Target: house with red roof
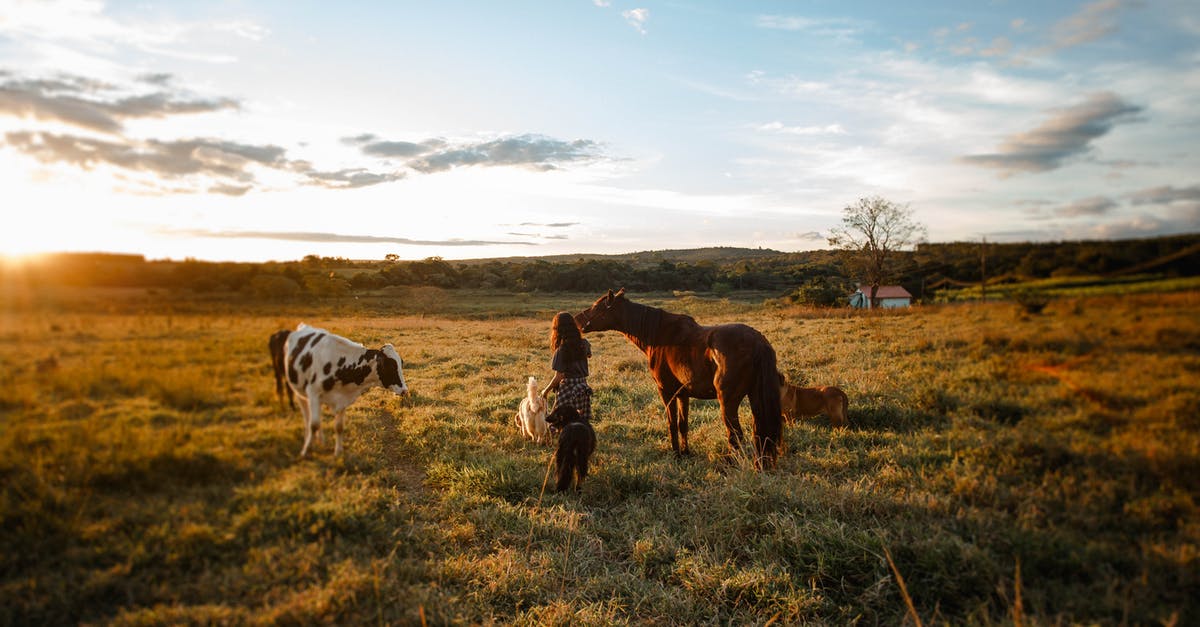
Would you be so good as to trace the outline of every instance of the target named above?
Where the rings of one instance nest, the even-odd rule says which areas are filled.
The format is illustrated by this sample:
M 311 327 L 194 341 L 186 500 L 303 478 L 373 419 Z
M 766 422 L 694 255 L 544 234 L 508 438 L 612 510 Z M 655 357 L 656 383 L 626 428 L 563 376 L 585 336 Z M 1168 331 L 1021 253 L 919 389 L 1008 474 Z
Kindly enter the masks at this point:
M 879 308 L 902 308 L 911 306 L 912 296 L 906 289 L 898 285 L 879 285 L 875 297 Z M 857 308 L 871 308 L 870 295 L 871 286 L 860 284 L 857 290 L 850 298 L 850 306 Z

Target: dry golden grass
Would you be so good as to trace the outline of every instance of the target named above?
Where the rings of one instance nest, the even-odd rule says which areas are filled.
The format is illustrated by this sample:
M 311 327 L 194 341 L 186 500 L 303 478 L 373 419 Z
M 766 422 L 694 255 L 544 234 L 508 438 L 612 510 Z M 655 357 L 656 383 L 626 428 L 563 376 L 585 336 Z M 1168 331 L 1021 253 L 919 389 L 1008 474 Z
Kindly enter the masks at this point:
M 551 449 L 522 439 L 511 421 L 529 375 L 548 378 L 548 324 L 553 311 L 582 309 L 590 295 L 525 296 L 447 292 L 425 296 L 426 312 L 384 300 L 272 309 L 262 304 L 218 300 L 172 302 L 152 295 L 7 300 L 0 318 L 0 358 L 8 375 L 0 405 L 0 624 L 334 623 L 677 624 L 901 623 L 914 614 L 927 624 L 1191 623 L 1200 619 L 1200 385 L 1200 293 L 1055 301 L 1040 316 L 1021 315 L 1012 304 L 950 306 L 870 315 L 770 307 L 687 296 L 653 295 L 635 299 L 696 315 L 702 324 L 738 320 L 759 327 L 776 346 L 782 370 L 796 383 L 840 386 L 850 397 L 850 429 L 832 432 L 823 418 L 789 427 L 779 470 L 764 474 L 719 463 L 726 439 L 714 402 L 692 402 L 692 459 L 671 457 L 662 410 L 640 354 L 618 334 L 591 335 L 598 452 L 582 497 L 540 494 Z M 349 410 L 345 457 L 331 458 L 332 443 L 300 462 L 301 422 L 275 400 L 265 342 L 270 332 L 305 320 L 373 346 L 391 340 L 404 358 L 409 398 L 372 390 Z

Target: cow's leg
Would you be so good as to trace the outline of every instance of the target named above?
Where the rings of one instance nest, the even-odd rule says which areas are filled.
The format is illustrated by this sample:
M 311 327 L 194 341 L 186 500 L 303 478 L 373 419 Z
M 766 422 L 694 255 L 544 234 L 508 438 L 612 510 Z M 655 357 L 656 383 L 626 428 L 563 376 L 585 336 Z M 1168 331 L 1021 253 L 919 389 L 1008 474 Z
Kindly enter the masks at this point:
M 690 455 L 690 451 L 688 443 L 688 418 L 689 414 L 690 398 L 685 396 L 680 396 L 675 401 L 677 413 L 677 421 L 680 444 L 679 455 Z
M 302 457 L 306 457 L 313 438 L 314 432 L 317 432 L 319 440 L 323 441 L 323 435 L 320 435 L 320 420 L 321 404 L 318 397 L 310 393 L 307 398 L 306 402 L 308 411 L 305 417 L 305 440 L 300 455 Z
M 343 450 L 342 443 L 342 434 L 345 409 L 337 412 L 334 422 L 335 446 L 334 456 L 340 456 Z

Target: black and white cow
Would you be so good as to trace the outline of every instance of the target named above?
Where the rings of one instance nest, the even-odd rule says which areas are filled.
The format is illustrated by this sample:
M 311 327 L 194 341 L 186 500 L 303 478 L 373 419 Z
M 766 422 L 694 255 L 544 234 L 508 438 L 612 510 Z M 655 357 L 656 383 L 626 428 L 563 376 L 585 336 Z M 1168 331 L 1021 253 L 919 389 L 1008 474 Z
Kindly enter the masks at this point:
M 402 361 L 392 344 L 386 344 L 378 349 L 367 349 L 363 345 L 324 330 L 302 323 L 286 338 L 286 359 L 287 381 L 300 401 L 300 410 L 305 427 L 305 441 L 299 456 L 306 457 L 315 431 L 322 443 L 324 438 L 320 431 L 322 405 L 328 407 L 335 415 L 335 456 L 342 453 L 341 435 L 345 410 L 364 392 L 374 387 L 382 387 L 400 395 L 408 393 L 402 371 Z

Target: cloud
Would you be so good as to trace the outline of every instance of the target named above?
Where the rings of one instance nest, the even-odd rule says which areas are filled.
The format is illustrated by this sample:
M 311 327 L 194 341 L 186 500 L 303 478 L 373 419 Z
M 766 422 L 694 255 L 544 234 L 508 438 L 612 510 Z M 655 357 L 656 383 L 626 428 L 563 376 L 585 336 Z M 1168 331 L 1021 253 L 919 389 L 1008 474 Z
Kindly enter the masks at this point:
M 822 126 L 786 126 L 778 121 L 767 123 L 756 127 L 757 130 L 761 131 L 795 135 L 839 135 L 846 134 L 846 130 L 839 124 L 833 124 Z
M 87 169 L 102 165 L 110 165 L 129 170 L 152 173 L 161 177 L 175 179 L 195 175 L 205 175 L 244 183 L 254 180 L 246 168 L 251 164 L 279 167 L 284 166 L 284 149 L 276 146 L 256 146 L 211 139 L 193 139 L 173 141 L 152 140 L 131 142 L 102 140 L 86 137 L 40 132 L 17 131 L 6 133 L 5 138 L 7 144 L 44 162 L 61 162 Z
M 199 229 L 176 229 L 164 228 L 159 230 L 160 233 L 179 236 L 233 239 L 257 239 L 325 243 L 364 243 L 371 244 L 378 243 L 423 246 L 479 246 L 502 245 L 519 245 L 536 246 L 535 242 L 517 241 L 500 241 L 453 239 L 441 240 L 417 240 L 400 237 L 357 235 L 315 232 L 242 231 L 215 231 Z
M 408 167 L 423 173 L 438 172 L 461 166 L 513 166 L 539 170 L 554 170 L 562 163 L 594 160 L 600 156 L 599 145 L 590 140 L 565 141 L 536 135 L 527 134 L 472 144 L 448 145 L 407 162 Z
M 358 136 L 343 138 L 343 143 L 358 146 L 363 153 L 370 156 L 386 158 L 397 157 L 414 157 L 425 154 L 445 146 L 446 141 L 438 139 L 430 139 L 420 143 L 416 143 L 404 141 L 389 141 L 383 140 L 372 134 L 363 134 Z
M 964 156 L 959 158 L 961 162 L 1000 170 L 1006 175 L 1022 172 L 1042 172 L 1057 169 L 1069 158 L 1090 152 L 1092 142 L 1108 133 L 1117 124 L 1129 120 L 1144 109 L 1126 102 L 1110 91 L 1093 95 L 1081 104 L 1059 110 L 1049 119 L 1033 130 L 1011 136 L 1005 140 L 996 153 Z
M 499 226 L 508 227 L 529 227 L 553 229 L 563 229 L 578 225 L 578 222 L 560 222 L 550 223 L 528 222 L 522 222 L 518 224 L 502 224 Z M 570 237 L 565 234 L 547 234 L 538 232 L 516 231 L 510 231 L 505 234 L 514 236 L 534 238 L 545 240 L 566 240 Z
M 122 121 L 137 118 L 162 118 L 173 115 L 190 114 L 240 109 L 239 101 L 228 98 L 206 99 L 162 91 L 137 94 L 125 94 L 116 86 L 87 78 L 67 75 L 49 79 L 30 79 L 10 78 L 6 74 L 0 85 L 0 114 L 23 118 L 64 123 L 85 129 L 113 134 L 119 133 L 123 128 Z M 166 87 L 171 78 L 167 73 L 142 76 L 142 82 L 159 87 Z
M 505 234 L 520 237 L 536 238 L 546 240 L 565 240 L 569 239 L 569 236 L 561 234 L 550 235 L 546 235 L 538 233 L 512 232 L 508 232 Z
M 1012 50 L 1012 42 L 1008 39 L 1004 37 L 997 37 L 993 39 L 990 47 L 979 50 L 978 55 L 985 57 L 1004 57 L 1009 55 Z
M 400 180 L 406 176 L 404 172 L 379 173 L 371 172 L 362 168 L 352 168 L 329 172 L 323 172 L 309 169 L 301 172 L 308 178 L 310 183 L 332 189 L 347 189 L 358 188 Z
M 533 134 L 527 134 L 471 143 L 451 143 L 438 137 L 418 142 L 383 140 L 371 133 L 341 139 L 344 143 L 357 146 L 364 154 L 372 157 L 405 159 L 405 166 L 425 174 L 445 171 L 460 166 L 496 167 L 500 166 L 521 167 L 537 170 L 553 170 L 563 163 L 589 161 L 599 158 L 601 154 L 599 144 L 590 140 L 565 141 Z
M 804 241 L 825 241 L 827 237 L 818 231 L 809 231 L 811 232 L 798 233 L 794 235 L 795 238 Z
M 1117 202 L 1110 198 L 1102 196 L 1093 197 L 1082 199 L 1054 209 L 1054 213 L 1061 217 L 1097 216 L 1104 215 L 1109 213 L 1118 206 Z
M 158 193 L 199 193 L 203 192 L 242 196 L 258 184 L 253 168 L 258 167 L 302 176 L 301 182 L 333 189 L 351 189 L 399 180 L 406 175 L 401 172 L 377 173 L 358 168 L 326 172 L 315 169 L 307 161 L 287 160 L 285 149 L 272 145 L 254 145 L 209 138 L 198 138 L 169 141 L 152 140 L 104 140 L 88 137 L 40 132 L 18 131 L 4 134 L 6 144 L 44 163 L 63 163 L 87 170 L 100 166 L 110 166 L 133 172 L 149 174 L 174 184 L 167 186 L 151 182 L 146 184 Z
M 645 8 L 637 8 L 623 11 L 622 15 L 630 26 L 643 35 L 647 34 L 646 25 L 649 18 L 649 10 Z
M 1161 204 L 1168 204 L 1178 202 L 1200 202 L 1200 184 L 1182 188 L 1177 188 L 1173 186 L 1163 186 L 1141 190 L 1128 195 L 1134 205 Z
M 364 153 L 372 156 L 383 157 L 412 157 L 427 153 L 432 149 L 428 145 L 399 141 L 381 141 L 379 142 L 373 142 L 362 147 Z
M 162 73 L 139 75 L 129 87 L 71 75 L 32 79 L 22 78 L 7 70 L 0 70 L 0 114 L 60 123 L 108 135 L 102 139 L 93 136 L 41 130 L 12 131 L 3 136 L 5 144 L 43 163 L 61 163 L 87 170 L 105 166 L 156 177 L 160 180 L 136 179 L 153 193 L 209 193 L 238 196 L 260 187 L 255 168 L 273 170 L 293 176 L 299 184 L 335 189 L 354 189 L 401 180 L 412 172 L 435 173 L 462 166 L 508 166 L 547 171 L 567 163 L 591 161 L 601 156 L 599 144 L 589 140 L 564 141 L 532 134 L 502 137 L 485 141 L 451 143 L 438 137 L 418 142 L 386 140 L 370 133 L 340 139 L 343 143 L 357 147 L 364 156 L 400 161 L 405 170 L 380 171 L 376 168 L 350 166 L 337 169 L 322 169 L 305 160 L 290 159 L 283 147 L 212 138 L 164 139 L 126 137 L 124 122 L 131 119 L 168 117 L 241 108 L 240 102 L 229 98 L 197 98 L 174 88 L 174 75 Z
M 166 73 L 150 73 L 139 76 L 138 80 L 145 83 L 158 86 L 164 87 L 173 81 L 173 75 Z
M 1147 215 L 1136 216 L 1128 219 L 1093 226 L 1081 236 L 1100 239 L 1120 239 L 1150 237 L 1195 233 L 1200 227 L 1200 203 L 1195 203 L 1182 210 L 1165 216 Z
M 224 44 L 233 38 L 258 42 L 270 35 L 267 28 L 247 20 L 215 21 L 176 21 L 145 18 L 146 12 L 141 12 L 142 17 L 116 19 L 106 14 L 106 2 L 99 0 L 6 0 L 0 10 L 0 38 L 16 41 L 17 46 L 38 46 L 52 42 L 112 52 L 129 47 L 140 52 L 180 59 L 220 63 L 235 62 L 237 58 L 225 53 L 212 53 L 189 49 L 196 40 L 215 47 L 228 48 Z
M 1069 48 L 1098 40 L 1116 31 L 1117 25 L 1114 14 L 1125 4 L 1122 0 L 1100 0 L 1085 5 L 1076 13 L 1058 22 L 1052 29 L 1052 44 L 1055 49 Z
M 249 185 L 241 186 L 225 184 L 218 184 L 210 187 L 207 191 L 210 193 L 220 194 L 232 196 L 242 196 L 253 188 Z
M 761 29 L 801 32 L 841 40 L 851 40 L 867 29 L 867 25 L 858 21 L 847 19 L 817 19 L 800 16 L 766 15 L 760 15 L 755 20 L 755 25 Z

